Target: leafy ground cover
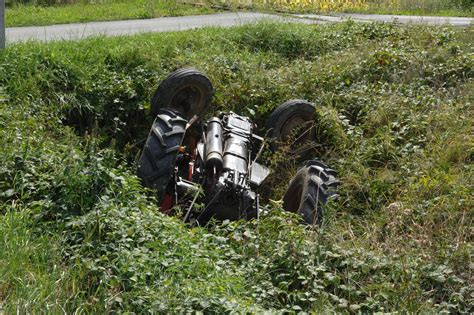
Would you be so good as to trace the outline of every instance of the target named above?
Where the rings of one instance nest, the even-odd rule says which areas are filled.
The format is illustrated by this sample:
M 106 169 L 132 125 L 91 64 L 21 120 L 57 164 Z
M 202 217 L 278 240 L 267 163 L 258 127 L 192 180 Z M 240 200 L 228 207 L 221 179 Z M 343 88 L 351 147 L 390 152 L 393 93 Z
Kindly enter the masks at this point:
M 75 42 L 29 43 L 12 45 L 0 55 L 0 83 L 4 100 L 0 105 L 0 311 L 26 313 L 51 312 L 180 312 L 195 310 L 217 313 L 229 312 L 288 311 L 388 312 L 392 311 L 469 313 L 473 311 L 472 261 L 473 193 L 473 30 L 346 23 L 337 25 L 294 25 L 263 23 L 230 29 L 210 28 L 187 32 L 91 39 Z M 314 154 L 336 168 L 341 177 L 340 199 L 328 207 L 323 226 L 315 231 L 299 224 L 294 216 L 281 211 L 280 197 L 286 180 L 294 172 L 295 163 L 283 152 L 267 156 L 278 171 L 279 179 L 272 179 L 273 194 L 268 201 L 270 211 L 257 222 L 241 222 L 190 229 L 176 219 L 159 214 L 153 197 L 140 186 L 135 174 L 137 155 L 151 123 L 148 99 L 159 81 L 175 68 L 192 65 L 208 73 L 217 89 L 212 111 L 225 109 L 252 116 L 260 126 L 274 107 L 290 98 L 305 98 L 318 104 L 316 119 L 320 146 Z
M 20 3 L 7 7 L 6 14 L 6 26 L 20 26 L 45 25 L 71 23 L 133 19 L 143 19 L 167 16 L 178 16 L 213 13 L 217 10 L 204 6 L 197 6 L 170 1 L 154 0 L 130 0 L 124 1 L 120 0 L 118 1 L 108 1 L 91 3 L 82 1 L 78 1 L 74 3 L 59 5 L 51 5 L 45 6 L 40 4 Z

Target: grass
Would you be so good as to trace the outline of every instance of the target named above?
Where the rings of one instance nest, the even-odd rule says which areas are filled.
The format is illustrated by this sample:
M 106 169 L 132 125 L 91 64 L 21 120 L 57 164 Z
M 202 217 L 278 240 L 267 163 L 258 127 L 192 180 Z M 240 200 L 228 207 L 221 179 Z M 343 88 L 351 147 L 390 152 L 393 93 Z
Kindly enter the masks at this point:
M 473 142 L 473 32 L 448 28 L 346 23 L 335 25 L 296 25 L 265 23 L 229 29 L 209 28 L 187 32 L 90 39 L 74 42 L 28 43 L 12 45 L 0 54 L 0 84 L 8 100 L 0 105 L 0 313 L 129 312 L 179 313 L 193 310 L 212 313 L 239 312 L 343 312 L 468 313 L 472 311 Z M 208 73 L 218 90 L 210 111 L 231 110 L 251 116 L 261 127 L 274 107 L 290 98 L 305 98 L 318 104 L 317 117 L 319 146 L 313 154 L 337 169 L 342 183 L 339 200 L 328 206 L 323 226 L 317 231 L 300 226 L 294 216 L 283 212 L 278 201 L 296 165 L 285 153 L 267 154 L 279 178 L 271 178 L 272 196 L 265 202 L 271 211 L 258 221 L 230 223 L 206 228 L 188 228 L 178 220 L 158 213 L 154 200 L 139 184 L 135 174 L 137 156 L 150 126 L 149 99 L 158 82 L 174 69 L 190 64 Z
M 56 24 L 75 23 L 97 21 L 104 21 L 134 19 L 143 19 L 160 17 L 165 16 L 181 16 L 186 15 L 207 14 L 217 11 L 206 7 L 200 7 L 178 3 L 174 1 L 150 0 L 132 0 L 130 1 L 117 1 L 101 3 L 76 3 L 67 5 L 53 6 L 38 6 L 29 4 L 12 6 L 7 8 L 6 13 L 6 27 L 19 26 L 45 25 Z

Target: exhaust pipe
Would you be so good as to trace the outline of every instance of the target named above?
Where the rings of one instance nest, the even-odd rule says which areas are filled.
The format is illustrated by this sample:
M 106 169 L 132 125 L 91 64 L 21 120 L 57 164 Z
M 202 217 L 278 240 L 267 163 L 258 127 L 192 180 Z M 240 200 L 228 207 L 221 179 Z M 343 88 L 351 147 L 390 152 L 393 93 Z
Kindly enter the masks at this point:
M 208 169 L 215 170 L 215 172 L 219 172 L 223 166 L 223 129 L 221 119 L 214 117 L 208 121 L 206 138 L 205 157 L 206 168 Z

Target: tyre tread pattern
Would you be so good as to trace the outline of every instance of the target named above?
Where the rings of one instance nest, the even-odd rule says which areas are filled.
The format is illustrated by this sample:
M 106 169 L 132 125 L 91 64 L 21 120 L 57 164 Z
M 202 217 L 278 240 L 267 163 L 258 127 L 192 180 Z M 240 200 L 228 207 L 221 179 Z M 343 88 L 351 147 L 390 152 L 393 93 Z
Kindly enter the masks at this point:
M 179 116 L 179 114 L 171 110 L 160 110 L 152 126 L 139 161 L 138 172 L 138 176 L 141 178 L 143 186 L 156 190 L 160 202 L 162 198 L 173 172 L 178 152 L 183 140 L 187 121 Z
M 338 197 L 337 192 L 337 188 L 340 182 L 336 177 L 337 175 L 336 171 L 330 168 L 322 162 L 317 160 L 311 160 L 306 162 L 304 166 L 300 169 L 290 183 L 290 186 L 303 177 L 305 186 L 298 211 L 302 215 L 305 222 L 312 225 L 317 224 L 321 224 L 324 213 L 324 205 L 331 199 L 335 199 Z M 289 189 L 283 198 L 285 208 L 285 201 L 295 197 L 288 194 Z

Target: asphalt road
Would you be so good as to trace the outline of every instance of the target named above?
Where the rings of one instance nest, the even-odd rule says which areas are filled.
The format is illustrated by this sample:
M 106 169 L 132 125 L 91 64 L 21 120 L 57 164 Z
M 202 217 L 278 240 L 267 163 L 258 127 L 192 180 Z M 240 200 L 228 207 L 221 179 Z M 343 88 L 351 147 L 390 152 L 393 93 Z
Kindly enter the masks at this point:
M 30 40 L 40 40 L 44 41 L 55 40 L 72 40 L 85 38 L 91 36 L 109 36 L 126 35 L 147 32 L 158 32 L 181 31 L 205 27 L 208 26 L 231 27 L 264 20 L 295 22 L 314 24 L 324 22 L 318 20 L 267 14 L 247 12 L 249 13 L 223 13 L 208 15 L 185 16 L 179 17 L 166 17 L 150 19 L 96 22 L 53 25 L 49 26 L 27 27 L 14 27 L 6 29 L 7 43 Z
M 147 32 L 164 32 L 189 30 L 208 26 L 231 27 L 264 20 L 313 24 L 339 22 L 349 19 L 361 22 L 373 21 L 439 25 L 446 24 L 457 26 L 468 26 L 473 24 L 474 18 L 417 17 L 409 16 L 377 15 L 351 14 L 340 14 L 335 16 L 305 15 L 286 16 L 260 13 L 243 12 L 239 13 L 224 13 L 205 15 L 174 17 L 167 17 L 151 19 L 79 23 L 32 27 L 14 27 L 6 29 L 7 43 L 30 40 L 48 41 L 53 40 L 74 40 L 94 36 L 109 36 L 126 35 Z

